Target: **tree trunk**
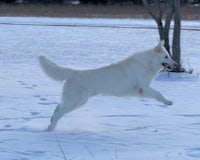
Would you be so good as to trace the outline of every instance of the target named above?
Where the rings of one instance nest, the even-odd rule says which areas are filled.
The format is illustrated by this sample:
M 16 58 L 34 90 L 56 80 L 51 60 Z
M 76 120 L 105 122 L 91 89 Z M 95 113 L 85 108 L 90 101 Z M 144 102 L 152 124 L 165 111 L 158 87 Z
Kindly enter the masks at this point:
M 163 28 L 162 17 L 163 16 L 162 13 L 161 3 L 159 0 L 155 0 L 155 2 L 159 12 L 158 15 L 155 15 L 150 8 L 150 6 L 148 0 L 142 0 L 142 1 L 150 16 L 156 21 L 158 27 L 159 37 L 160 35 L 160 40 L 164 40 L 166 49 L 170 54 L 175 61 L 177 62 L 178 66 L 174 71 L 177 72 L 182 72 L 183 70 L 181 66 L 181 61 L 180 63 L 181 58 L 180 43 L 180 33 L 181 29 L 180 10 L 180 0 L 170 0 L 166 2 L 169 6 L 169 9 L 166 16 L 165 23 L 164 27 Z M 169 42 L 169 37 L 170 25 L 173 15 L 174 17 L 174 24 L 173 37 L 172 48 L 172 52 L 171 54 Z
M 175 60 L 177 62 L 178 66 L 176 70 L 174 71 L 178 72 L 181 72 L 182 70 L 181 64 L 180 59 L 181 61 L 180 46 L 180 36 L 181 28 L 180 11 L 180 0 L 174 0 L 174 29 L 173 36 L 172 51 L 173 53 L 172 57 L 174 61 Z
M 164 40 L 165 44 L 164 44 L 166 49 L 169 53 L 172 57 L 172 55 L 170 50 L 169 39 L 169 34 L 171 21 L 173 16 L 174 12 L 173 0 L 170 0 L 169 3 L 169 9 L 165 20 L 164 33 Z

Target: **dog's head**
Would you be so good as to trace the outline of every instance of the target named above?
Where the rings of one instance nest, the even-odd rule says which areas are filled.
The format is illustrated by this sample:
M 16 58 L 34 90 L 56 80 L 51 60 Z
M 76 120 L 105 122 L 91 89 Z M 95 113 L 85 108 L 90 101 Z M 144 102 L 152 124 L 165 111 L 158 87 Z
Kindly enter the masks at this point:
M 159 43 L 154 49 L 158 55 L 160 62 L 161 67 L 162 67 L 167 70 L 170 71 L 177 67 L 177 63 L 172 59 L 167 51 L 164 46 L 164 41 L 160 41 Z

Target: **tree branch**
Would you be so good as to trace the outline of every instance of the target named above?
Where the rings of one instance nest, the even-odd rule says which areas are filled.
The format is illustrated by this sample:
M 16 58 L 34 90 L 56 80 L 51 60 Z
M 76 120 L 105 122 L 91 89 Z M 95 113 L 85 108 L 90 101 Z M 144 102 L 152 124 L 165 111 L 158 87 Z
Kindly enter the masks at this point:
M 158 17 L 154 14 L 153 13 L 150 8 L 149 6 L 149 2 L 148 4 L 147 0 L 142 0 L 143 3 L 150 16 L 157 22 L 158 22 Z
M 156 0 L 156 6 L 158 7 L 159 13 L 157 17 L 154 13 L 153 15 L 153 13 L 149 6 L 149 2 L 148 4 L 147 0 L 142 0 L 143 3 L 150 16 L 156 21 L 158 28 L 160 39 L 161 40 L 165 39 L 164 38 L 164 34 L 163 32 L 164 28 L 163 30 L 162 15 L 162 10 L 159 0 Z
M 162 20 L 162 16 L 163 16 L 162 10 L 159 0 L 156 0 L 156 5 L 158 6 L 159 14 L 158 19 Z

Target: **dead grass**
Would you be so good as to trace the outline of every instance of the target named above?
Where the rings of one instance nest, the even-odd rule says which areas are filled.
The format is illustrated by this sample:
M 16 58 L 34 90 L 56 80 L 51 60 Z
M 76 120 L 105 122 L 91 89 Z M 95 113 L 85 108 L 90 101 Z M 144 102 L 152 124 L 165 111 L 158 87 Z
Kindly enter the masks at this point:
M 79 17 L 100 18 L 105 18 L 103 17 L 110 18 L 149 18 L 149 16 L 143 6 L 131 5 L 126 5 L 122 6 L 118 5 L 86 5 L 0 5 L 0 16 L 30 16 L 51 17 Z M 182 15 L 182 19 L 191 20 L 200 20 L 200 7 L 189 7 L 183 6 L 185 7 L 181 7 Z
M 200 20 L 200 6 L 196 7 L 187 7 L 185 6 L 181 8 L 181 13 L 182 19 L 191 20 Z

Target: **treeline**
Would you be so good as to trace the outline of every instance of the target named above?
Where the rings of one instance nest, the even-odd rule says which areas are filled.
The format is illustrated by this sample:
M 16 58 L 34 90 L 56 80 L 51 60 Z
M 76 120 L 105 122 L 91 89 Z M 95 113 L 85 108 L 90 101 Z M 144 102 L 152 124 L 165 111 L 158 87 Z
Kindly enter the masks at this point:
M 75 2 L 75 1 L 82 4 L 127 4 L 140 5 L 142 4 L 142 0 L 0 0 L 0 3 L 15 4 L 19 3 L 28 4 L 69 4 Z M 200 0 L 180 0 L 181 2 L 181 4 L 196 4 L 200 3 Z M 153 4 L 155 0 L 148 0 L 150 1 L 148 2 Z M 164 3 L 168 0 L 159 0 Z

